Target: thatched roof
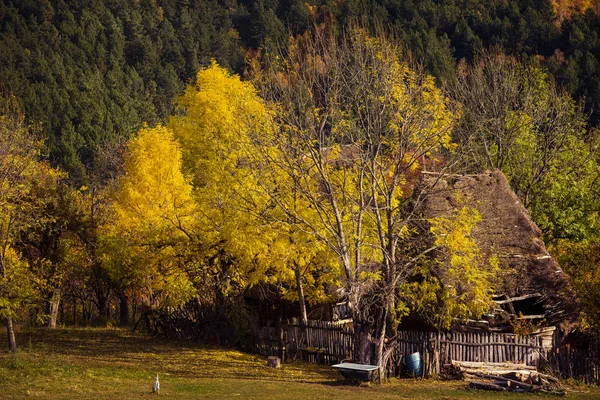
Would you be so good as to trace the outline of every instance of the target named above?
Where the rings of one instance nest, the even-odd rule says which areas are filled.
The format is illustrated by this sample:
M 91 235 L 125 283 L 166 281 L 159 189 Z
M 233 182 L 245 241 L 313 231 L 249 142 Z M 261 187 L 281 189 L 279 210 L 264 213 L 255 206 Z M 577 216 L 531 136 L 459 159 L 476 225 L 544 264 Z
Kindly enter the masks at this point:
M 464 206 L 475 208 L 481 214 L 482 219 L 471 234 L 486 257 L 496 255 L 507 273 L 503 274 L 498 285 L 495 289 L 497 295 L 504 295 L 496 298 L 506 310 L 506 305 L 512 305 L 513 300 L 520 301 L 527 299 L 534 301 L 549 323 L 558 323 L 572 318 L 574 314 L 574 295 L 570 285 L 570 279 L 561 269 L 555 259 L 550 256 L 542 239 L 542 233 L 532 220 L 528 212 L 512 190 L 505 176 L 499 171 L 477 175 L 440 177 L 435 175 L 425 176 L 425 180 L 433 186 L 432 192 L 427 201 L 425 214 L 429 217 L 448 216 Z

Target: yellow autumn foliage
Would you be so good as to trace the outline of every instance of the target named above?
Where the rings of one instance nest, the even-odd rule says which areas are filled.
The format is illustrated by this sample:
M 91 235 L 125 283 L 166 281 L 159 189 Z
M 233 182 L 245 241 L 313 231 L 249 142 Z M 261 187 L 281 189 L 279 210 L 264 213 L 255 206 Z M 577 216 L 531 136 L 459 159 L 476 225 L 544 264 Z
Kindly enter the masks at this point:
M 194 221 L 195 205 L 192 198 L 192 187 L 181 171 L 181 152 L 179 144 L 174 140 L 172 131 L 168 128 L 160 125 L 155 128 L 144 128 L 129 142 L 124 164 L 125 174 L 119 180 L 113 205 L 114 217 L 118 222 L 121 234 L 136 236 L 153 236 L 163 240 L 162 235 L 181 237 L 184 231 Z
M 161 292 L 161 306 L 182 304 L 194 295 L 195 291 L 187 276 L 178 268 L 176 247 L 189 240 L 188 233 L 195 228 L 197 208 L 192 196 L 192 187 L 182 172 L 181 150 L 170 129 L 160 125 L 154 128 L 143 128 L 128 144 L 124 164 L 125 174 L 119 178 L 114 194 L 109 222 L 101 229 L 101 239 L 104 262 L 113 280 L 126 287 L 141 291 L 147 298 Z
M 264 68 L 254 64 L 253 78 L 268 101 L 278 128 L 263 135 L 263 143 L 267 143 L 268 150 L 263 149 L 264 161 L 272 170 L 261 182 L 283 215 L 328 248 L 338 261 L 340 286 L 359 320 L 369 308 L 360 309 L 359 303 L 368 296 L 382 296 L 381 303 L 392 302 L 384 293 L 394 293 L 411 271 L 399 259 L 403 253 L 397 244 L 415 234 L 410 228 L 412 216 L 407 207 L 414 192 L 423 159 L 433 160 L 440 151 L 452 151 L 451 133 L 461 113 L 436 85 L 433 78 L 419 73 L 402 61 L 396 48 L 383 38 L 371 36 L 362 29 L 355 29 L 339 38 L 325 30 L 318 30 L 290 40 L 289 51 L 285 58 L 273 57 L 267 60 Z M 398 304 L 398 314 L 406 312 L 406 307 Z
M 183 150 L 183 165 L 185 173 L 189 175 L 193 184 L 193 197 L 200 210 L 197 226 L 206 243 L 221 243 L 220 248 L 236 260 L 236 266 L 245 273 L 238 276 L 242 285 L 255 283 L 264 278 L 264 269 L 268 266 L 264 258 L 268 251 L 268 242 L 277 235 L 258 221 L 256 213 L 265 205 L 265 198 L 258 193 L 255 178 L 248 170 L 249 154 L 252 150 L 252 144 L 269 125 L 270 117 L 251 83 L 241 81 L 237 75 L 232 75 L 213 61 L 210 66 L 198 72 L 196 80 L 176 102 L 180 115 L 172 117 L 170 125 Z
M 491 308 L 491 294 L 493 290 L 493 279 L 499 271 L 498 261 L 496 257 L 486 260 L 483 256 L 475 240 L 471 235 L 472 231 L 481 220 L 481 216 L 477 210 L 465 206 L 458 210 L 451 216 L 430 219 L 431 231 L 435 238 L 435 243 L 441 250 L 441 254 L 438 267 L 433 267 L 437 272 L 428 278 L 421 291 L 428 285 L 432 293 L 437 293 L 437 300 L 442 303 L 435 306 L 440 308 L 434 318 L 441 328 L 447 329 L 455 318 L 460 319 L 479 318 Z

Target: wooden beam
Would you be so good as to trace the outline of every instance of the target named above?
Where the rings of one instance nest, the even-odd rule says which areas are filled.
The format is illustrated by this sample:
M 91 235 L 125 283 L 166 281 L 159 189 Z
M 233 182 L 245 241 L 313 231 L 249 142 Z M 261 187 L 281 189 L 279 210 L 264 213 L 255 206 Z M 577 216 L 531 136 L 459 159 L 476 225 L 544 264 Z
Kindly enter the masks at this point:
M 525 315 L 515 317 L 518 319 L 541 319 L 546 318 L 546 315 L 544 314 L 540 315 Z
M 543 296 L 539 293 L 532 293 L 534 294 L 530 294 L 516 297 L 510 298 L 503 300 L 492 300 L 497 304 L 504 304 L 513 302 L 527 299 L 537 297 L 541 297 Z
M 453 321 L 462 322 L 469 324 L 469 323 L 478 324 L 482 324 L 489 325 L 489 321 L 485 320 L 477 320 L 469 319 L 453 318 Z

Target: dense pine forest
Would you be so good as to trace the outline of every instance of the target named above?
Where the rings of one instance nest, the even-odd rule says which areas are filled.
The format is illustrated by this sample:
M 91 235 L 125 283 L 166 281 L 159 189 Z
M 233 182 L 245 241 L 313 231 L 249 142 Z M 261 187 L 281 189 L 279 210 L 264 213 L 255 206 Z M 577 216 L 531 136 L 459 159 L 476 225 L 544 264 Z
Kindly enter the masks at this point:
M 0 72 L 3 88 L 18 97 L 29 120 L 44 125 L 50 159 L 70 174 L 70 179 L 78 184 L 85 184 L 96 153 L 103 144 L 127 138 L 145 122 L 152 124 L 165 120 L 173 110 L 173 100 L 201 67 L 207 65 L 212 58 L 233 72 L 244 73 L 246 54 L 256 49 L 286 42 L 288 35 L 296 35 L 317 21 L 332 20 L 341 28 L 350 21 L 366 19 L 394 32 L 399 42 L 410 50 L 418 62 L 442 84 L 453 78 L 458 61 L 470 61 L 483 49 L 498 46 L 508 54 L 536 57 L 575 100 L 583 99 L 594 125 L 600 118 L 598 106 L 600 102 L 600 20 L 593 7 L 568 14 L 568 19 L 557 14 L 549 1 L 440 1 L 333 1 L 317 2 L 309 7 L 305 1 L 133 1 L 3 1 L 0 10 L 0 41 L 3 58 Z
M 33 325 L 155 324 L 175 312 L 195 320 L 222 321 L 231 340 L 242 340 L 247 316 L 242 300 L 250 291 L 275 293 L 285 301 L 298 302 L 306 320 L 306 304 L 333 302 L 340 295 L 349 301 L 353 317 L 380 338 L 379 358 L 386 338 L 408 314 L 417 313 L 439 329 L 448 329 L 454 319 L 479 318 L 490 306 L 490 294 L 503 267 L 496 258 L 485 259 L 470 234 L 482 217 L 466 206 L 453 218 L 424 220 L 418 208 L 426 192 L 417 179 L 424 165 L 443 165 L 442 171 L 461 174 L 500 169 L 541 230 L 551 253 L 571 277 L 578 299 L 577 328 L 593 334 L 599 330 L 600 238 L 598 231 L 600 156 L 597 127 L 600 122 L 600 3 L 592 1 L 508 0 L 333 0 L 315 1 L 293 0 L 1 0 L 0 5 L 0 225 L 1 252 L 0 311 L 11 332 L 14 323 Z M 428 258 L 437 252 L 452 260 L 449 267 Z

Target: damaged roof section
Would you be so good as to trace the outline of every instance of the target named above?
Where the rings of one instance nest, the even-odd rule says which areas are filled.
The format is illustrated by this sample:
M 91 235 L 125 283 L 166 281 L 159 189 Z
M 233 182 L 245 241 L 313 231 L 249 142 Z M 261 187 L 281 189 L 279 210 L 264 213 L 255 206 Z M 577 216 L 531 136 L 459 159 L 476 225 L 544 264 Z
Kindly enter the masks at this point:
M 499 171 L 474 175 L 455 175 L 441 176 L 435 173 L 424 173 L 424 180 L 433 187 L 425 207 L 426 217 L 447 217 L 464 206 L 476 209 L 482 218 L 473 231 L 472 235 L 486 259 L 496 255 L 504 272 L 498 281 L 494 298 L 498 308 L 493 313 L 494 325 L 501 325 L 511 318 L 534 319 L 545 318 L 548 324 L 557 324 L 574 319 L 575 301 L 569 278 L 562 270 L 554 258 L 548 252 L 543 241 L 541 231 L 532 220 L 528 212 L 511 188 L 505 176 Z

